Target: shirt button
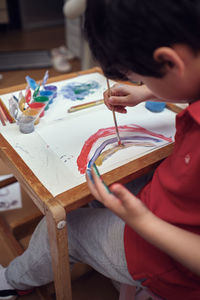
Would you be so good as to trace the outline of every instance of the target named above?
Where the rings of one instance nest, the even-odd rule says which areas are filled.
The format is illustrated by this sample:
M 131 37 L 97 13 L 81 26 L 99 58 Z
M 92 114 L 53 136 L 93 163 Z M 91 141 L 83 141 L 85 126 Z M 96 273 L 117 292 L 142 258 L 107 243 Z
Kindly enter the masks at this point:
M 189 154 L 187 154 L 184 159 L 186 164 L 188 165 L 189 163 L 191 158 Z

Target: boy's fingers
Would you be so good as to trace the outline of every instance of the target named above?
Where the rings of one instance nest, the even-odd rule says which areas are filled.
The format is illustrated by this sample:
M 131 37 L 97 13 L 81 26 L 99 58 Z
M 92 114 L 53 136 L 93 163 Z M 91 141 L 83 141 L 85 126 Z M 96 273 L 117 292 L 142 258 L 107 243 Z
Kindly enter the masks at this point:
M 111 202 L 109 201 L 114 201 L 116 197 L 110 193 L 108 192 L 103 183 L 101 179 L 95 174 L 94 170 L 92 170 L 92 173 L 94 181 L 96 188 L 96 189 L 98 193 L 101 198 L 101 201 L 105 206 L 110 207 L 109 203 Z
M 115 107 L 109 104 L 108 101 L 104 101 L 105 103 L 105 104 L 109 110 L 111 110 L 115 109 Z
M 126 207 L 131 206 L 129 205 L 133 204 L 133 198 L 137 199 L 134 195 L 127 190 L 123 185 L 116 183 L 118 184 L 113 184 L 110 189 L 115 196 L 119 199 L 121 200 L 122 204 Z
M 121 96 L 119 97 L 125 96 L 129 94 L 129 92 L 126 87 L 127 86 L 125 86 L 121 84 L 115 84 L 110 90 L 106 90 L 103 94 L 105 99 L 106 98 L 109 98 L 111 96 Z
M 108 100 L 109 96 L 108 91 L 107 89 L 103 94 L 104 98 L 104 101 Z
M 120 200 L 114 194 L 108 193 L 108 192 L 105 187 L 101 180 L 95 174 L 94 177 L 95 185 L 101 198 L 101 200 L 100 200 L 104 205 L 106 207 L 111 210 L 117 215 L 123 219 L 123 217 L 126 213 L 125 207 L 123 205 Z
M 138 217 L 142 220 L 145 215 L 149 215 L 149 211 L 145 204 L 138 198 L 123 186 L 120 184 L 113 184 L 110 188 L 111 191 L 116 197 L 118 199 L 121 201 L 121 205 L 126 213 L 128 212 L 132 212 L 131 215 L 131 219 L 133 216 L 138 219 Z
M 94 184 L 93 184 L 88 176 L 87 172 L 86 175 L 86 180 L 89 188 L 92 194 L 96 199 L 100 201 L 100 197 Z
M 120 106 L 127 106 L 127 105 L 129 102 L 127 98 L 127 96 L 112 96 L 108 98 L 108 104 L 115 106 L 119 105 Z
M 125 107 L 121 106 L 117 106 L 107 105 L 106 103 L 106 105 L 109 110 L 121 113 L 127 113 L 127 109 Z
M 124 96 L 128 94 L 128 92 L 126 86 L 127 85 L 119 84 L 115 84 L 111 89 L 111 96 Z
M 113 110 L 119 113 L 125 113 L 123 114 L 127 113 L 127 109 L 122 106 L 113 106 L 115 107 L 111 110 L 115 109 Z

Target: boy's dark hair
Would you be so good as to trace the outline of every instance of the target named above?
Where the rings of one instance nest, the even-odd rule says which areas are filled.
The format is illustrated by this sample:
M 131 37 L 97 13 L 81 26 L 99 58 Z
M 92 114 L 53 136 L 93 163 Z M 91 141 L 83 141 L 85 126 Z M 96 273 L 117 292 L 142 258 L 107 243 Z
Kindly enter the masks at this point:
M 161 77 L 164 75 L 163 68 L 163 63 L 156 62 L 153 58 L 153 53 L 155 49 L 164 46 L 170 47 L 178 43 L 183 43 L 189 45 L 194 52 L 200 51 L 200 0 L 87 0 L 87 7 L 85 17 L 85 32 L 92 52 L 94 56 L 100 64 L 106 76 L 117 79 L 126 79 L 127 72 L 131 71 L 146 76 Z

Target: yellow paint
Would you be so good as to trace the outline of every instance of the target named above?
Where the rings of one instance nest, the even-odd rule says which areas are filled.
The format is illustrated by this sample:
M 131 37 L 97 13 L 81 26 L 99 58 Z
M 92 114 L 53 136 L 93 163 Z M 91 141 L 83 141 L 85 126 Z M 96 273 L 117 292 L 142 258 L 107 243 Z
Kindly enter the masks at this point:
M 118 146 L 112 148 L 104 151 L 104 152 L 101 153 L 95 162 L 95 163 L 97 166 L 101 166 L 106 159 L 115 153 L 120 150 L 134 146 L 139 146 L 150 147 L 154 146 L 154 144 L 150 142 L 131 142 L 133 143 L 122 144 Z
M 111 149 L 109 149 L 101 153 L 95 162 L 96 165 L 98 166 L 102 165 L 103 161 L 113 154 L 119 150 L 123 149 L 122 148 L 121 146 L 117 146 Z
M 35 120 L 34 125 L 36 125 L 40 122 L 40 118 L 39 117 Z
M 29 108 L 23 111 L 24 116 L 25 115 L 28 116 L 37 116 L 40 112 L 39 113 L 38 109 L 35 109 Z
M 25 97 L 22 97 L 19 102 L 19 109 L 23 112 L 25 108 L 25 105 L 26 101 Z
M 40 122 L 40 118 L 38 116 L 40 112 L 40 111 L 37 110 L 39 109 L 35 109 L 29 108 L 25 110 L 24 109 L 23 114 L 27 116 L 31 116 L 36 117 L 34 124 L 35 125 L 36 125 Z

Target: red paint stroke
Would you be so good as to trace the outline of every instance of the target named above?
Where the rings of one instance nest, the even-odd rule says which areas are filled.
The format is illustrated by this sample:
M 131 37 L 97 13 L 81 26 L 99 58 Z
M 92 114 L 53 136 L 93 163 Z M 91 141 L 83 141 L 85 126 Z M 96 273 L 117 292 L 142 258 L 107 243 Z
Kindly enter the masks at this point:
M 31 90 L 28 86 L 28 88 L 26 88 L 25 97 L 27 103 L 29 103 L 31 100 Z
M 77 159 L 77 163 L 78 169 L 81 174 L 84 174 L 86 170 L 88 161 L 89 161 L 89 154 L 94 144 L 99 138 L 106 137 L 112 135 L 116 133 L 116 131 L 115 127 L 108 127 L 110 128 L 106 128 L 100 129 L 86 140 L 80 154 Z M 165 135 L 155 133 L 140 126 L 138 125 L 132 124 L 130 125 L 120 126 L 118 127 L 120 132 L 138 132 L 147 134 L 164 140 L 168 142 L 172 142 L 172 139 L 164 136 Z

